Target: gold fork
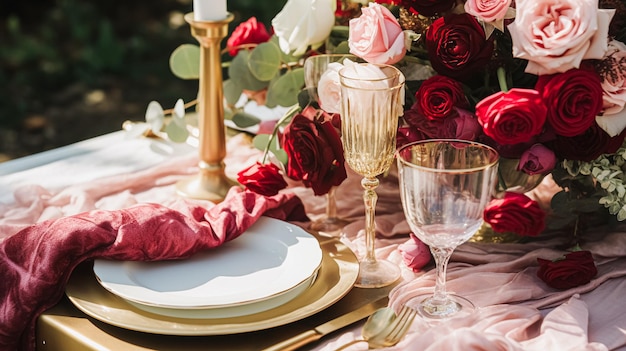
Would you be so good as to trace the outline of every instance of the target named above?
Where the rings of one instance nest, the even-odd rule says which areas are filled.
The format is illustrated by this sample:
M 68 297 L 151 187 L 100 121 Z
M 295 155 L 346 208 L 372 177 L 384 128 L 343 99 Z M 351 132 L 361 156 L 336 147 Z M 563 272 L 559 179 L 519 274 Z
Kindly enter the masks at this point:
M 361 342 L 368 342 L 368 349 L 375 349 L 392 346 L 396 345 L 406 334 L 414 319 L 417 313 L 416 309 L 404 305 L 396 318 L 395 318 L 387 325 L 382 329 L 367 337 L 368 338 L 354 340 L 339 347 L 335 351 L 343 350 L 349 346 Z

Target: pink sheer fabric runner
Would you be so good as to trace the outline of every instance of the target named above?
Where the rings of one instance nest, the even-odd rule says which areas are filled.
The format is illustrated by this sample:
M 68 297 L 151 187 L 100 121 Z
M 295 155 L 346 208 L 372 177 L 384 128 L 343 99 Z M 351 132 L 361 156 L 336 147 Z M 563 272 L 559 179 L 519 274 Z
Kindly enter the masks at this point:
M 526 244 L 464 244 L 456 250 L 448 270 L 448 289 L 468 297 L 482 308 L 471 318 L 440 326 L 429 326 L 417 319 L 405 339 L 391 350 L 615 350 L 626 347 L 626 314 L 621 302 L 626 291 L 626 279 L 613 279 L 626 276 L 626 235 L 620 232 L 606 233 L 600 229 L 583 247 L 594 254 L 599 273 L 589 284 L 566 291 L 551 289 L 536 277 L 537 257 L 552 259 L 565 253 L 559 248 L 565 239 L 557 235 L 545 237 L 542 241 Z M 181 177 L 196 173 L 197 158 L 191 155 L 177 158 L 141 172 L 111 177 L 84 184 L 71 185 L 63 189 L 49 189 L 35 185 L 22 188 L 15 192 L 16 203 L 0 207 L 0 241 L 30 224 L 95 209 L 119 209 L 142 203 L 151 202 L 173 207 L 177 201 L 173 184 Z M 433 290 L 434 274 L 431 267 L 415 274 L 404 266 L 396 247 L 408 239 L 409 228 L 404 219 L 399 195 L 397 177 L 392 169 L 389 175 L 381 178 L 377 208 L 377 227 L 380 233 L 377 254 L 403 266 L 403 281 L 390 293 L 390 305 L 395 308 L 405 303 L 413 303 L 412 296 Z M 362 190 L 359 176 L 349 172 L 349 177 L 337 190 L 338 210 L 340 215 L 354 221 L 345 230 L 342 240 L 357 253 L 364 252 Z M 246 138 L 234 137 L 227 146 L 227 174 L 232 175 L 256 161 L 260 153 L 249 146 Z M 323 214 L 326 202 L 324 196 L 316 197 L 311 190 L 293 181 L 287 191 L 300 197 L 311 220 Z M 337 346 L 360 336 L 360 327 L 354 327 L 316 347 L 322 350 L 334 350 Z M 546 203 L 552 189 L 543 184 L 533 195 Z M 366 350 L 367 343 L 353 345 L 349 350 Z M 297 222 L 305 228 L 309 223 Z

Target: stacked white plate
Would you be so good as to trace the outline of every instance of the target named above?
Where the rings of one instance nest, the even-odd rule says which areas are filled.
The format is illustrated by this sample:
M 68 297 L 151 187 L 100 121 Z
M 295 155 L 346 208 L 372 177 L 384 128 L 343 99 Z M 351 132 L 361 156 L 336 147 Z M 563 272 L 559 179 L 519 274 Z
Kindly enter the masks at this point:
M 104 288 L 142 310 L 161 315 L 182 318 L 227 318 L 248 315 L 268 310 L 287 303 L 308 289 L 314 282 L 322 262 L 322 250 L 317 239 L 299 227 L 286 222 L 262 216 L 241 236 L 214 249 L 206 250 L 186 260 L 149 262 L 95 260 L 94 265 L 95 276 Z

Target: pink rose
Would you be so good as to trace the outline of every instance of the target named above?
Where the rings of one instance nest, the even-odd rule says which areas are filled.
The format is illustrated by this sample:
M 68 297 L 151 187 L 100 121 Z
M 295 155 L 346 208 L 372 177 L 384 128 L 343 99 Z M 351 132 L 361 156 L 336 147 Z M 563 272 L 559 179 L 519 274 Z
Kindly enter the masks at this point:
M 479 20 L 486 22 L 494 22 L 503 20 L 511 4 L 512 0 L 467 0 L 464 6 L 466 12 L 474 16 Z
M 555 153 L 550 149 L 541 144 L 535 144 L 522 154 L 517 169 L 518 170 L 530 175 L 541 174 L 548 174 L 553 170 L 556 164 L 557 160 Z
M 582 60 L 587 59 L 602 59 L 607 49 L 607 40 L 609 25 L 615 10 L 608 10 L 598 9 L 598 0 L 516 0 L 516 19 L 508 26 L 513 42 L 513 55 L 518 58 L 524 59 L 529 61 L 525 72 L 540 75 L 556 73 L 579 67 Z
M 405 264 L 415 272 L 418 272 L 423 267 L 431 261 L 431 255 L 429 247 L 425 244 L 412 233 L 410 233 L 410 238 L 405 242 L 399 245 L 398 249 L 403 259 Z
M 622 62 L 626 59 L 626 45 L 613 39 L 609 44 L 607 53 L 602 62 L 598 65 L 604 69 L 597 70 L 601 73 L 603 96 L 603 109 L 602 114 L 596 117 L 596 121 L 600 126 L 604 130 L 612 137 L 621 133 L 626 127 L 626 112 L 624 109 L 626 102 L 626 71 L 624 71 Z
M 385 7 L 376 3 L 371 3 L 366 7 L 362 8 L 362 16 L 350 20 L 349 25 L 349 35 L 348 42 L 351 53 L 371 63 L 386 64 L 394 64 L 401 60 L 406 54 L 405 37 L 404 33 L 398 22 L 391 12 Z
M 539 93 L 536 90 L 515 88 L 507 92 L 499 92 L 491 95 L 480 101 L 476 106 L 476 115 L 483 128 L 485 134 L 490 137 L 496 142 L 503 145 L 507 145 L 528 142 L 542 131 L 546 120 L 547 110 Z

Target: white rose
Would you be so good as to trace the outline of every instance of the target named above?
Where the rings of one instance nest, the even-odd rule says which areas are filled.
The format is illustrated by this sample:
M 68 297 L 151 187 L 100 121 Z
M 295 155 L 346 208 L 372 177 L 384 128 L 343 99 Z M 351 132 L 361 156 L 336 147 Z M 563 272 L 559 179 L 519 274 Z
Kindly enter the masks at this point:
M 386 65 L 379 65 L 367 63 L 346 65 L 339 71 L 340 79 L 344 87 L 351 88 L 342 92 L 350 94 L 342 98 L 342 100 L 360 101 L 369 101 L 369 99 L 378 99 L 388 102 L 392 90 L 400 89 L 395 98 L 397 98 L 394 110 L 391 115 L 399 116 L 402 115 L 404 100 L 404 87 L 405 78 L 403 74 L 392 66 Z M 369 108 L 370 105 L 366 104 L 361 106 L 354 109 Z M 376 91 L 380 92 L 387 91 L 389 94 L 377 94 Z M 377 106 L 383 106 L 385 103 L 377 102 Z M 367 113 L 364 112 L 355 114 L 359 115 Z
M 338 71 L 346 65 L 354 64 L 355 63 L 348 59 L 344 59 L 343 63 L 335 62 L 329 63 L 327 68 L 320 78 L 317 89 L 320 102 L 320 107 L 325 111 L 329 113 L 340 113 L 341 103 L 340 95 L 341 91 Z
M 335 18 L 336 0 L 288 0 L 283 8 L 272 21 L 272 25 L 276 36 L 278 37 L 281 50 L 287 54 L 292 53 L 297 56 L 304 54 L 309 46 L 316 48 L 322 44 L 329 35 L 335 23 Z

